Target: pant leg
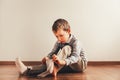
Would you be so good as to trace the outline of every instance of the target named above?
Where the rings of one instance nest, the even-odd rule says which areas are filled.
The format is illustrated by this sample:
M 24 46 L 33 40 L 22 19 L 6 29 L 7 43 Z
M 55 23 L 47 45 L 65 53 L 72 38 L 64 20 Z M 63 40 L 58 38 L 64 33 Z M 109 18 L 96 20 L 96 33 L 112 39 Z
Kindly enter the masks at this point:
M 86 70 L 87 66 L 87 61 L 82 59 L 81 57 L 80 57 L 77 63 L 75 63 L 69 66 L 71 67 L 73 71 L 80 72 L 84 72 Z
M 67 46 L 65 46 L 61 49 L 59 51 L 57 54 L 57 56 L 60 57 L 58 58 L 62 60 L 68 57 L 69 55 L 70 57 L 71 52 L 71 48 L 68 44 Z
M 36 76 L 39 77 L 44 77 L 52 73 L 52 71 L 53 73 L 54 63 L 52 59 L 48 59 L 46 62 L 47 70 L 43 72 Z
M 28 66 L 27 72 L 26 70 L 25 73 L 22 75 L 32 76 L 36 76 L 41 73 L 45 71 L 46 71 L 47 68 L 45 64 L 41 64 L 41 65 L 32 66 Z
M 71 48 L 68 44 L 67 46 L 65 46 L 60 50 L 59 51 L 57 55 L 61 61 L 62 60 L 63 60 L 69 56 L 70 56 L 71 52 Z M 64 66 L 58 65 L 59 67 L 58 71 L 62 69 Z

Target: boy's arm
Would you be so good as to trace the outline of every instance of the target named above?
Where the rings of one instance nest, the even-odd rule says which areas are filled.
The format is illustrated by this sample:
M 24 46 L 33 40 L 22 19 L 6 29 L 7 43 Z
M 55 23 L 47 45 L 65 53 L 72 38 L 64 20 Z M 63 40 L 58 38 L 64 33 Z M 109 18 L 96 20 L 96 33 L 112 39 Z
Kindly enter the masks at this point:
M 53 56 L 54 52 L 55 54 L 58 47 L 58 42 L 56 42 L 52 50 L 47 56 L 48 57 L 51 59 L 52 59 L 52 54 Z
M 48 57 L 44 57 L 42 60 L 42 63 L 45 64 L 46 64 L 46 62 L 49 58 Z

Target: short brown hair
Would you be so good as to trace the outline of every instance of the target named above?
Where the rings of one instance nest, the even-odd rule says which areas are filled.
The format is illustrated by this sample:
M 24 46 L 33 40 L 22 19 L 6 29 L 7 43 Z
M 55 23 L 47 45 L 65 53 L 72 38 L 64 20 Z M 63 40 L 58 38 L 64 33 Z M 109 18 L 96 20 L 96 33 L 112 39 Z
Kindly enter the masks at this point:
M 58 29 L 63 29 L 64 31 L 68 31 L 70 28 L 70 26 L 68 22 L 66 21 L 68 20 L 62 19 L 57 19 L 54 23 L 52 27 L 52 31 L 55 32 L 57 32 Z

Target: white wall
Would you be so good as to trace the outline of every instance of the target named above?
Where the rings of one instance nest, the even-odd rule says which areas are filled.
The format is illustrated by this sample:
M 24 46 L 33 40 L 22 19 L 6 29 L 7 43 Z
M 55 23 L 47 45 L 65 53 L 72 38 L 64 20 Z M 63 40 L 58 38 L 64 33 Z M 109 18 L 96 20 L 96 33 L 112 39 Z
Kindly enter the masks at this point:
M 72 29 L 72 33 L 78 37 L 78 38 L 83 44 L 86 51 L 86 54 L 89 61 L 120 61 L 120 0 L 0 0 L 0 61 L 13 61 L 17 56 L 21 56 L 22 60 L 32 61 L 36 61 L 40 60 L 49 53 L 53 46 L 56 39 L 53 34 L 51 30 L 51 27 L 54 21 L 59 18 L 63 18 L 68 20 L 70 24 Z

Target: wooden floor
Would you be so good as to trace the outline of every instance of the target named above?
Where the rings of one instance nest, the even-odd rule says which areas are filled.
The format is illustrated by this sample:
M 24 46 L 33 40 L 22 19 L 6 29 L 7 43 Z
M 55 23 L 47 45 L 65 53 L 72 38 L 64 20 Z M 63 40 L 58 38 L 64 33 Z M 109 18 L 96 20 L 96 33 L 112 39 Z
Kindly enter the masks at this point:
M 24 76 L 20 77 L 15 66 L 16 65 L 0 65 L 0 80 L 120 80 L 120 65 L 101 65 L 93 66 L 95 65 L 88 66 L 87 70 L 83 73 L 59 73 L 57 77 L 58 78 L 55 78 L 51 76 L 49 76 L 45 78 L 40 79 L 27 77 Z

